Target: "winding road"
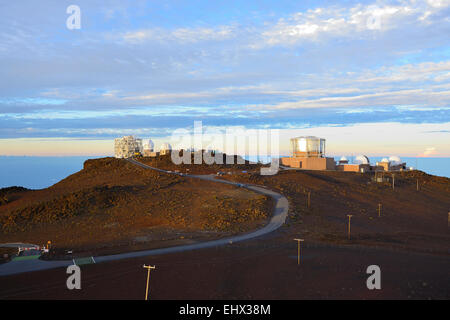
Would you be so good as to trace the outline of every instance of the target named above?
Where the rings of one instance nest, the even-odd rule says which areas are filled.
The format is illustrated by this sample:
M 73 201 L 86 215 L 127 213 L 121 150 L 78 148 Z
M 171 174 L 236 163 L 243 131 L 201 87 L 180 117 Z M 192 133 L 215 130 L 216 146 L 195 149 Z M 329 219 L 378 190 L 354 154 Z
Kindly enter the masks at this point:
M 258 237 L 269 233 L 277 229 L 284 224 L 287 216 L 289 206 L 288 201 L 283 195 L 262 187 L 254 185 L 244 185 L 240 183 L 215 179 L 215 175 L 182 175 L 187 178 L 194 178 L 228 184 L 238 186 L 272 197 L 275 201 L 275 208 L 271 219 L 263 228 L 247 233 L 226 238 L 210 241 L 164 248 L 147 250 L 111 255 L 94 257 L 96 263 L 139 257 L 172 253 L 184 251 L 214 247 L 242 241 Z M 73 264 L 73 260 L 47 261 L 36 259 L 37 260 L 15 261 L 11 261 L 0 265 L 0 276 L 36 271 L 68 266 Z M 129 162 L 147 169 L 155 170 L 161 172 L 180 175 L 181 174 L 149 166 L 132 159 L 127 159 Z

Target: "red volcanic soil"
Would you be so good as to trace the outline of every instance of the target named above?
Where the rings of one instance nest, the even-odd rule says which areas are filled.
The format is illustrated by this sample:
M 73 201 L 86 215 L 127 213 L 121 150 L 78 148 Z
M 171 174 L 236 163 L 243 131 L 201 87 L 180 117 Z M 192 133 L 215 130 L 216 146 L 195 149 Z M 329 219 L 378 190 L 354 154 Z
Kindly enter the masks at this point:
M 0 243 L 11 242 L 19 242 L 45 244 L 50 239 L 56 251 L 51 251 L 55 256 L 70 249 L 76 255 L 100 255 L 188 243 L 194 240 L 208 240 L 255 229 L 264 224 L 272 210 L 272 201 L 263 195 L 230 185 L 179 176 L 142 168 L 123 159 L 103 158 L 86 161 L 82 170 L 48 188 L 40 190 L 29 190 L 21 188 L 10 188 L 0 189 Z
M 301 265 L 297 265 L 297 246 L 293 241 L 286 242 L 279 239 L 287 230 L 283 230 L 265 238 L 213 249 L 201 250 L 167 255 L 125 260 L 94 265 L 81 266 L 81 290 L 67 290 L 66 283 L 67 275 L 64 268 L 16 275 L 0 278 L 0 299 L 144 299 L 147 272 L 141 265 L 148 264 L 156 265 L 156 270 L 151 271 L 150 284 L 150 299 L 448 299 L 450 295 L 450 284 L 448 274 L 450 258 L 442 256 L 368 248 L 345 248 L 321 246 L 315 247 L 308 243 L 303 246 Z M 367 266 L 377 264 L 381 270 L 381 290 L 367 290 L 366 281 L 369 276 L 366 272 Z
M 393 191 L 391 182 L 377 183 L 372 180 L 373 174 L 368 173 L 364 174 L 351 172 L 291 170 L 281 172 L 273 176 L 262 176 L 258 174 L 239 174 L 220 178 L 246 183 L 264 185 L 285 195 L 289 199 L 290 209 L 288 223 L 290 233 L 298 235 L 311 241 L 339 244 L 355 244 L 412 250 L 449 255 L 450 229 L 448 225 L 448 213 L 450 209 L 450 179 L 428 175 L 420 171 L 400 172 L 395 173 L 395 187 Z M 351 215 L 351 241 L 347 240 L 348 215 Z M 310 207 L 307 206 L 308 193 L 310 193 Z M 381 217 L 378 213 L 378 204 L 381 204 Z M 416 190 L 419 181 L 419 191 Z M 385 176 L 390 178 L 391 174 Z
M 0 299 L 144 299 L 147 270 L 141 268 L 143 264 L 157 265 L 150 275 L 150 299 L 450 299 L 450 257 L 449 253 L 450 233 L 447 222 L 450 205 L 450 180 L 415 171 L 396 173 L 396 190 L 392 190 L 390 182 L 376 183 L 372 181 L 372 175 L 346 172 L 284 171 L 274 176 L 262 176 L 255 174 L 233 174 L 221 178 L 266 186 L 288 197 L 290 208 L 287 223 L 278 230 L 260 238 L 216 248 L 82 266 L 82 289 L 69 291 L 65 285 L 67 276 L 63 268 L 4 277 L 0 277 Z M 371 265 L 378 265 L 381 270 L 381 290 L 368 290 L 366 268 Z M 301 251 L 301 265 L 297 266 L 297 244 L 293 238 L 304 238 Z M 351 239 L 347 239 L 348 214 L 352 214 Z M 311 192 L 311 207 L 306 205 L 308 191 Z M 378 217 L 378 203 L 382 203 L 382 215 Z M 420 191 L 415 189 L 419 179 Z

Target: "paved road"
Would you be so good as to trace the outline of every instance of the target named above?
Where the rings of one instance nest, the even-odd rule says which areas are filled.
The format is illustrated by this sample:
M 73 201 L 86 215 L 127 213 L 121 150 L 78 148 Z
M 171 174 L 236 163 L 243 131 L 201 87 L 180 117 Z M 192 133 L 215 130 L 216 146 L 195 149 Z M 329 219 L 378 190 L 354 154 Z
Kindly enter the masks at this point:
M 254 185 L 246 185 L 224 180 L 215 179 L 215 175 L 184 175 L 184 177 L 190 178 L 194 178 L 228 184 L 238 186 L 272 197 L 275 201 L 275 207 L 272 218 L 267 225 L 260 229 L 247 233 L 217 240 L 210 241 L 172 247 L 132 252 L 120 254 L 94 257 L 96 263 L 131 258 L 171 253 L 199 249 L 214 247 L 242 241 L 258 237 L 271 232 L 277 229 L 284 224 L 287 216 L 289 204 L 287 199 L 280 194 L 262 187 Z M 55 268 L 72 265 L 73 260 L 55 261 L 29 260 L 31 261 L 13 261 L 0 265 L 0 276 Z M 141 167 L 167 173 L 168 171 L 146 165 L 139 162 L 133 159 L 128 159 L 128 161 Z
M 0 243 L 0 247 L 18 248 L 19 247 L 27 248 L 34 247 L 39 247 L 39 245 L 23 243 L 18 242 L 20 243 Z

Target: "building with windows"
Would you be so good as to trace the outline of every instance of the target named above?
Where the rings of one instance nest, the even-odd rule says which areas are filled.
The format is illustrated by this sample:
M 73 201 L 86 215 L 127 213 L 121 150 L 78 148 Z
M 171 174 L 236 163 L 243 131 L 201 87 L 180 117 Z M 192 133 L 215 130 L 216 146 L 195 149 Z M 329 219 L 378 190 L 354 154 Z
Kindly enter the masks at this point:
M 348 163 L 348 161 L 344 156 L 345 160 L 344 162 L 341 157 L 341 159 L 338 163 L 337 167 L 335 168 L 339 171 L 360 172 L 362 173 L 371 171 L 374 168 L 370 165 L 370 161 L 368 157 L 364 155 L 358 155 L 355 160 L 354 163 Z
M 326 157 L 325 154 L 325 139 L 312 136 L 300 136 L 302 137 L 291 138 L 291 144 L 292 156 L 281 158 L 281 165 L 296 168 L 312 170 L 336 170 L 336 165 L 334 158 Z
M 135 138 L 134 136 L 123 136 L 125 137 L 115 139 L 114 148 L 115 158 L 129 158 L 135 156 L 139 156 L 143 154 L 143 148 L 142 139 Z
M 399 171 L 406 170 L 406 163 L 401 161 L 401 159 L 397 156 L 392 156 L 388 158 L 383 158 L 380 162 L 376 162 L 376 166 L 382 168 L 382 170 L 387 171 Z
M 302 136 L 290 139 L 292 152 L 292 157 L 284 157 L 280 159 L 281 165 L 287 167 L 310 170 L 333 170 L 366 173 L 364 172 L 385 171 L 399 171 L 406 170 L 406 163 L 396 156 L 391 156 L 389 159 L 385 158 L 375 165 L 371 165 L 368 157 L 364 155 L 357 156 L 355 160 L 350 163 L 344 155 L 336 164 L 334 158 L 328 157 L 325 156 L 325 139 L 312 136 Z

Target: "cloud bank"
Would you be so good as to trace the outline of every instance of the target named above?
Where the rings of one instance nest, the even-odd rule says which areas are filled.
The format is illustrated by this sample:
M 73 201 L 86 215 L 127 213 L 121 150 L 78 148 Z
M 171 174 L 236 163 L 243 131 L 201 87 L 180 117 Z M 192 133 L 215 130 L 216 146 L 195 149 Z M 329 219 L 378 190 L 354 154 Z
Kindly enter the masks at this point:
M 242 126 L 250 128 L 295 128 L 357 127 L 366 123 L 433 124 L 450 123 L 450 0 L 363 1 L 355 2 L 304 1 L 297 3 L 282 1 L 268 5 L 258 1 L 215 3 L 164 2 L 131 1 L 78 1 L 82 14 L 82 29 L 69 31 L 65 25 L 67 1 L 49 1 L 41 4 L 34 1 L 4 2 L 0 11 L 0 139 L 37 138 L 107 139 L 124 134 L 136 134 L 148 137 L 162 137 L 177 128 L 191 126 L 194 120 L 202 120 L 205 126 Z M 439 139 L 448 139 L 448 131 L 439 130 Z M 396 131 L 395 136 L 400 145 L 406 138 Z M 440 150 L 441 154 L 450 154 L 450 150 Z

